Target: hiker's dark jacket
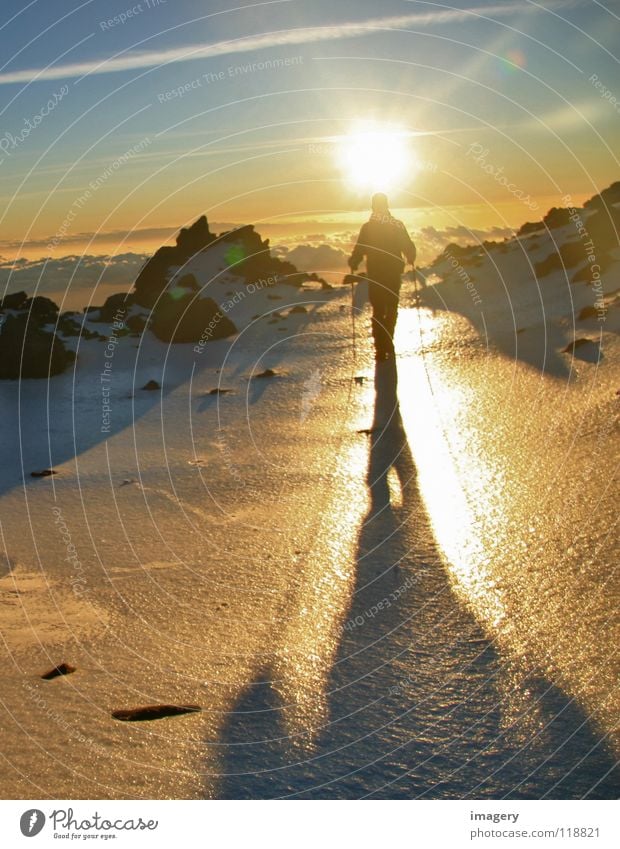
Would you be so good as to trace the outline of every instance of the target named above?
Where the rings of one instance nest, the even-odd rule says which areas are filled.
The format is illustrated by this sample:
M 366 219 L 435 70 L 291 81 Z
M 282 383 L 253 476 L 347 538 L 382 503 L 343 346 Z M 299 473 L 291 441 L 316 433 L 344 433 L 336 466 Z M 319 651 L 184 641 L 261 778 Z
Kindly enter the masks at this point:
M 409 263 L 415 263 L 416 249 L 403 223 L 389 214 L 372 216 L 362 227 L 349 262 L 351 268 L 356 270 L 365 256 L 368 278 L 389 286 L 391 280 L 400 285 L 400 276 L 404 269 L 403 255 Z

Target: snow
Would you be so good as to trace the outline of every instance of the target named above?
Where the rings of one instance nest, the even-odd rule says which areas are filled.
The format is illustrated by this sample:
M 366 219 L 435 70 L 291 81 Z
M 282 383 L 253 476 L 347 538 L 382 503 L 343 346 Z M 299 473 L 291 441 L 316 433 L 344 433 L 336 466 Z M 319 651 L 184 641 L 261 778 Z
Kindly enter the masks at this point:
M 222 306 L 240 293 L 229 313 L 240 333 L 196 351 L 193 345 L 166 345 L 151 337 L 120 336 L 112 358 L 110 432 L 102 432 L 102 341 L 79 341 L 75 369 L 48 381 L 3 382 L 0 388 L 5 417 L 0 524 L 7 558 L 0 579 L 0 631 L 3 637 L 2 788 L 5 798 L 194 798 L 217 796 L 388 796 L 579 797 L 600 780 L 593 796 L 613 795 L 609 767 L 614 738 L 613 612 L 617 508 L 612 485 L 618 457 L 618 307 L 611 307 L 605 322 L 575 320 L 580 307 L 594 302 L 590 286 L 569 283 L 560 271 L 536 282 L 531 265 L 550 253 L 537 235 L 538 250 L 526 252 L 528 237 L 489 252 L 478 267 L 467 266 L 481 303 L 441 264 L 419 303 L 413 285 L 404 284 L 397 340 L 401 429 L 390 427 L 382 441 L 358 432 L 392 415 L 389 373 L 374 370 L 368 336 L 368 314 L 358 317 L 356 350 L 351 345 L 350 291 L 274 285 L 250 291 L 243 279 L 222 270 L 216 253 L 202 254 L 183 268 Z M 112 710 L 157 702 L 201 704 L 202 713 L 147 723 L 117 723 Z M 560 351 L 576 335 L 599 339 L 604 358 L 592 362 Z M 38 676 L 63 660 L 78 670 L 48 683 Z M 619 267 L 617 261 L 602 278 L 610 304 Z M 54 467 L 53 477 L 34 479 L 30 471 Z M 107 325 L 88 321 L 86 326 L 108 335 Z M 252 377 L 267 368 L 276 370 L 273 379 Z M 161 390 L 142 391 L 147 380 L 157 380 Z M 295 304 L 306 305 L 307 313 L 289 314 Z

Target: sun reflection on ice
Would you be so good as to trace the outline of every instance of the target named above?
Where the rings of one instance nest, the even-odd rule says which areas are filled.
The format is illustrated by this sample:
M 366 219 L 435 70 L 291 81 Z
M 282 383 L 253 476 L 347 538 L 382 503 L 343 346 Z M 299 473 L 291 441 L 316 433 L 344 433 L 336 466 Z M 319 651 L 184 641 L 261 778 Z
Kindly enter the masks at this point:
M 428 379 L 423 353 L 424 348 L 437 342 L 440 329 L 429 310 L 401 309 L 397 329 L 397 349 L 414 354 L 400 359 L 399 401 L 402 418 L 417 468 L 420 489 L 437 542 L 446 559 L 454 587 L 475 609 L 480 618 L 497 628 L 505 617 L 505 608 L 492 571 L 492 553 L 497 541 L 492 538 L 494 507 L 497 502 L 495 470 L 486 465 L 483 453 L 476 449 L 475 433 L 461 432 L 452 425 L 458 412 L 467 403 L 466 388 Z M 477 496 L 475 505 L 467 499 L 461 480 L 473 482 Z

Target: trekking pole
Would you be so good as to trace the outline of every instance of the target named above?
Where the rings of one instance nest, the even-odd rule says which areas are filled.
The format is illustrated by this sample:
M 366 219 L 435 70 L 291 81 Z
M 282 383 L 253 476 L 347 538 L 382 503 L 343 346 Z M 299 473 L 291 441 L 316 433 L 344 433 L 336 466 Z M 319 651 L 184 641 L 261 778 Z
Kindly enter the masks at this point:
M 352 341 L 353 355 L 354 367 L 357 363 L 356 340 L 355 307 L 354 298 L 354 275 L 351 275 L 351 311 L 352 333 Z

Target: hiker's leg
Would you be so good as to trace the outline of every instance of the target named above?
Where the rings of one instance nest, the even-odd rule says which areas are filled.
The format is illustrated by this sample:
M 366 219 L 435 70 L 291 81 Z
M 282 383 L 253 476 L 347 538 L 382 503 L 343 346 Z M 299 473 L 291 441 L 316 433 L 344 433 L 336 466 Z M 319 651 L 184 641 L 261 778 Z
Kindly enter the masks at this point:
M 370 281 L 369 286 L 369 298 L 372 308 L 372 317 L 371 322 L 373 338 L 376 352 L 383 355 L 387 350 L 386 346 L 387 340 L 387 335 L 385 331 L 385 318 L 386 306 L 384 292 L 384 288 L 378 283 L 374 281 Z
M 391 288 L 385 290 L 385 309 L 383 323 L 387 340 L 387 353 L 391 354 L 394 352 L 393 341 L 393 337 L 397 318 L 399 298 L 399 288 Z

